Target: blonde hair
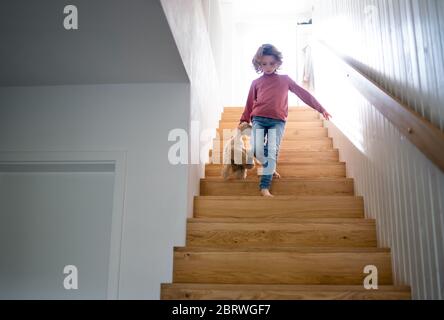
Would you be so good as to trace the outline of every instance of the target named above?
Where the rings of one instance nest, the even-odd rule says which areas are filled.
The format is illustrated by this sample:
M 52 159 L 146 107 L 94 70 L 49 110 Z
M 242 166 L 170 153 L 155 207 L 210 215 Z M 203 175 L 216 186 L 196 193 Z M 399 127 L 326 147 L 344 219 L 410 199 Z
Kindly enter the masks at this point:
M 257 73 L 261 73 L 263 71 L 261 65 L 262 60 L 263 56 L 273 56 L 278 63 L 279 67 L 276 69 L 279 69 L 283 62 L 282 63 L 283 58 L 282 53 L 274 46 L 270 44 L 263 44 L 257 51 L 255 55 L 252 60 L 253 65 Z

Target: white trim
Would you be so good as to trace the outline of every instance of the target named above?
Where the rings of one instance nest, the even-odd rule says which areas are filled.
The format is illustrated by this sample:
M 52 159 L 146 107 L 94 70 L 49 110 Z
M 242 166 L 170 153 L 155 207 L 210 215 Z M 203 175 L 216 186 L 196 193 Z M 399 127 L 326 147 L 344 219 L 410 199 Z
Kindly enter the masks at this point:
M 127 159 L 127 151 L 22 151 L 0 151 L 0 162 L 16 163 L 31 162 L 35 163 L 42 162 L 87 163 L 93 162 L 98 163 L 106 163 L 113 162 L 115 165 L 115 174 L 113 204 L 111 232 L 108 273 L 108 279 L 107 300 L 118 299 L 119 295 L 120 270 L 121 260 L 121 248 L 122 244 L 125 195 L 126 191 Z

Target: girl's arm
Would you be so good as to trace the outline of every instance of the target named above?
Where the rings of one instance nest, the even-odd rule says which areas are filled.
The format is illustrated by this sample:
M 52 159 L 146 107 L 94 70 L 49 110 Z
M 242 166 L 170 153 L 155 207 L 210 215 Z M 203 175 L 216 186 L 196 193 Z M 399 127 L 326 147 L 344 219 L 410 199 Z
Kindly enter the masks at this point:
M 303 88 L 296 84 L 297 83 L 293 80 L 288 76 L 289 86 L 289 90 L 295 94 L 305 103 L 314 109 L 323 114 L 326 112 L 326 111 L 318 101 L 307 91 Z
M 255 82 L 253 81 L 250 87 L 248 97 L 244 111 L 240 120 L 240 123 L 245 122 L 250 123 L 251 119 L 250 120 L 252 110 L 253 108 L 254 101 L 256 100 L 256 95 Z

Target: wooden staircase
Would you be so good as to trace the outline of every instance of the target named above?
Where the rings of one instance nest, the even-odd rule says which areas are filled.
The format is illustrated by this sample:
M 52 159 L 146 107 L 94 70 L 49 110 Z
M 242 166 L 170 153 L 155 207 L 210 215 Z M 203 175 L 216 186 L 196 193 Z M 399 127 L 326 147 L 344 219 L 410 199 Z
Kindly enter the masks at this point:
M 201 180 L 200 193 L 194 200 L 194 217 L 187 221 L 187 245 L 183 248 L 174 248 L 173 284 L 161 284 L 161 299 L 241 299 L 245 300 L 260 299 L 272 300 L 277 299 L 411 299 L 410 288 L 393 285 L 390 249 L 377 247 L 375 221 L 364 217 L 364 199 L 354 195 L 353 180 L 346 178 L 346 164 L 339 162 L 339 152 L 333 148 L 333 143 L 317 112 L 307 107 L 295 107 L 290 110 L 276 170 L 284 177 L 280 180 L 274 179 L 271 191 L 275 198 L 262 198 L 258 187 L 259 179 L 254 169 L 246 181 L 230 180 L 225 182 L 220 176 L 221 164 L 206 164 L 206 178 Z M 220 137 L 224 137 L 221 130 L 236 128 L 244 108 L 225 108 L 219 129 Z M 378 267 L 378 290 L 366 290 L 362 283 L 367 275 L 362 272 L 367 264 Z M 214 152 L 210 151 L 210 157 L 220 162 L 222 146 L 220 141 L 214 141 Z

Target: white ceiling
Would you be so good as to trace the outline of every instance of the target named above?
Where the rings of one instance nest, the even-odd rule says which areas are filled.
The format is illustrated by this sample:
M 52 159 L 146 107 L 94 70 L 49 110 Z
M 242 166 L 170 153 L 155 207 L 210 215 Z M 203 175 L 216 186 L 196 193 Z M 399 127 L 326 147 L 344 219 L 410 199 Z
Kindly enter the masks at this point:
M 314 4 L 314 0 L 227 0 L 223 2 L 231 2 L 233 5 L 233 11 L 235 15 L 235 20 L 244 22 L 249 21 L 254 21 L 267 19 L 268 20 L 284 20 L 295 19 L 295 17 L 303 17 L 311 13 Z
M 58 0 L 32 1 L 26 0 L 2 0 L 0 14 L 0 86 L 66 85 L 72 84 L 136 83 L 159 82 L 188 82 L 188 78 L 160 1 L 134 0 L 130 1 L 114 0 L 75 0 L 75 4 L 81 9 L 78 31 L 66 31 L 61 22 L 65 2 Z

